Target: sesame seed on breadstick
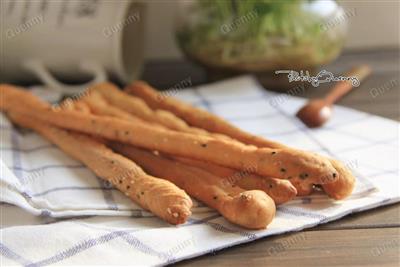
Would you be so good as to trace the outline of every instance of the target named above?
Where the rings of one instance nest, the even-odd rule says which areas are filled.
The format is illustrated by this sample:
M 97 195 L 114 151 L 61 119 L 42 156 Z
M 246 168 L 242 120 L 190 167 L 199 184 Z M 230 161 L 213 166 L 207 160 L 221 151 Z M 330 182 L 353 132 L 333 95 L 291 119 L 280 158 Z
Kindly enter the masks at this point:
M 185 190 L 188 194 L 201 201 L 220 212 L 225 218 L 231 222 L 250 229 L 264 229 L 274 218 L 276 209 L 273 201 L 265 192 L 258 190 L 245 191 L 239 187 L 233 187 L 223 182 L 224 180 L 204 170 L 178 162 L 163 156 L 157 155 L 145 150 L 119 143 L 109 144 L 113 149 L 138 163 L 148 172 L 159 177 L 167 179 Z
M 170 182 L 148 175 L 138 166 L 132 161 L 114 152 L 102 143 L 86 135 L 68 131 L 43 123 L 40 121 L 18 113 L 9 112 L 9 115 L 12 121 L 23 127 L 31 128 L 59 147 L 66 153 L 72 157 L 82 162 L 98 176 L 108 181 L 135 202 L 145 209 L 149 210 L 159 217 L 172 224 L 180 224 L 185 222 L 191 213 L 192 202 L 189 196 L 182 190 Z

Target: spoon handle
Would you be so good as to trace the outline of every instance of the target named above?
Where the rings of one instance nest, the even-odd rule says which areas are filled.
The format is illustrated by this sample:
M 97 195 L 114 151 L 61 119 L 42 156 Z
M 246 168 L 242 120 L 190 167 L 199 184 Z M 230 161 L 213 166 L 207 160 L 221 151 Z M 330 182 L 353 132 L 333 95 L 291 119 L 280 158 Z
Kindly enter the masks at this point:
M 325 98 L 327 104 L 331 105 L 333 104 L 349 92 L 354 88 L 352 83 L 350 82 L 352 81 L 339 81 L 341 82 L 337 82 L 330 92 Z M 371 68 L 367 65 L 363 65 L 355 67 L 345 74 L 345 77 L 356 77 L 361 84 L 362 79 L 363 81 L 371 72 Z

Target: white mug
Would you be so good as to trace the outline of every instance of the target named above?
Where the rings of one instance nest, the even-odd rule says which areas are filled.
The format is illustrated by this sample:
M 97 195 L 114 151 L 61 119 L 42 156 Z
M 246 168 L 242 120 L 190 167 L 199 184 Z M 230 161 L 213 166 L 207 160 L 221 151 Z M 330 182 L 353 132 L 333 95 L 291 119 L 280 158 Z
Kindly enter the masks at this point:
M 82 0 L 78 1 L 46 0 L 38 0 L 34 1 L 26 0 L 1 1 L 1 50 L 0 61 L 1 66 L 0 77 L 1 82 L 24 81 L 38 79 L 48 87 L 67 93 L 74 93 L 82 91 L 91 84 L 107 80 L 107 74 L 124 82 L 129 82 L 135 79 L 139 74 L 142 66 L 144 23 L 143 19 L 144 7 L 143 3 L 127 0 L 114 1 L 110 0 Z M 68 85 L 61 83 L 56 77 L 74 81 L 82 81 L 90 76 L 94 76 L 89 83 L 78 85 Z

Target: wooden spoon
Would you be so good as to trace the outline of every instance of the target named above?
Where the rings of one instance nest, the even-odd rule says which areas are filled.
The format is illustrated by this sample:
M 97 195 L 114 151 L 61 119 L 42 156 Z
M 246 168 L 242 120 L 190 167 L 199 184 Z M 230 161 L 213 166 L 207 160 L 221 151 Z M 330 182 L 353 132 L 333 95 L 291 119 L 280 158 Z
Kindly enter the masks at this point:
M 323 98 L 311 100 L 297 112 L 296 116 L 306 125 L 311 128 L 320 127 L 331 117 L 332 113 L 332 105 L 335 103 L 354 88 L 350 81 L 341 81 L 336 83 L 336 84 L 328 94 Z M 360 82 L 366 78 L 371 72 L 370 67 L 366 65 L 362 65 L 354 68 L 344 75 L 347 77 L 357 77 L 358 81 Z

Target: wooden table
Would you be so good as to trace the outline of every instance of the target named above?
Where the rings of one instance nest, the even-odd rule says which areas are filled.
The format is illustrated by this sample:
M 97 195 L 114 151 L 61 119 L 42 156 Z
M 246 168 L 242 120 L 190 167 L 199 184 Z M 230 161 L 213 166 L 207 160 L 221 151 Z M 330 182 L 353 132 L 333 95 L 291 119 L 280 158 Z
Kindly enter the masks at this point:
M 348 216 L 340 220 L 307 230 L 302 232 L 261 239 L 251 243 L 238 246 L 220 251 L 212 255 L 208 255 L 178 263 L 179 266 L 306 266 L 400 266 L 400 205 L 397 204 Z M 366 63 L 372 67 L 373 73 L 363 84 L 338 104 L 392 119 L 399 120 L 400 93 L 399 66 L 400 52 L 393 50 L 385 50 L 383 51 L 345 52 L 335 63 L 323 68 L 334 73 L 342 73 L 357 64 Z M 168 88 L 189 77 L 194 85 L 208 82 L 206 74 L 202 69 L 187 62 L 177 61 L 169 61 L 167 62 L 151 62 L 147 64 L 142 78 L 159 88 Z M 313 90 L 308 90 L 300 96 L 310 98 L 317 97 L 324 94 L 329 89 L 329 85 L 325 85 Z M 384 92 L 375 98 L 374 88 Z

